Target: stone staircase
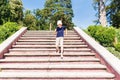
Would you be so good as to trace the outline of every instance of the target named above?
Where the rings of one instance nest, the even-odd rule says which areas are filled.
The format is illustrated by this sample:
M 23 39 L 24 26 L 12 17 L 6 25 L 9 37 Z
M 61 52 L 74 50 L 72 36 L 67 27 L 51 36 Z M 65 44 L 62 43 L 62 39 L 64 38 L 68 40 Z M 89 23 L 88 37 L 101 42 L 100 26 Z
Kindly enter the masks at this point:
M 68 31 L 68 35 L 65 35 L 64 42 L 64 55 L 63 59 L 60 58 L 60 54 L 56 54 L 55 51 L 55 33 L 52 31 L 27 31 L 12 47 L 13 48 L 9 49 L 9 52 L 5 54 L 5 58 L 4 59 L 0 59 L 0 67 L 2 71 L 0 73 L 0 80 L 114 80 L 114 74 L 110 73 L 107 69 L 106 65 L 103 65 L 100 60 L 101 59 L 96 58 L 96 53 L 91 49 L 89 47 L 79 36 L 78 34 L 73 31 Z

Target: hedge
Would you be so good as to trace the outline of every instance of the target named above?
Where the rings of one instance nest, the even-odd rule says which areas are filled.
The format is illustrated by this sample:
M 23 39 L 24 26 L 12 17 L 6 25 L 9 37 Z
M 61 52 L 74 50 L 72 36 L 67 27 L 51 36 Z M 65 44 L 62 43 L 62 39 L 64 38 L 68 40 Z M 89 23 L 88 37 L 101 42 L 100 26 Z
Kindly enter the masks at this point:
M 17 23 L 13 22 L 8 22 L 4 24 L 5 25 L 0 26 L 0 43 L 6 39 L 18 30 L 20 29 L 20 27 Z
M 96 40 L 102 45 L 107 47 L 112 46 L 113 46 L 113 44 L 116 32 L 115 33 L 115 28 L 111 27 L 103 27 L 100 25 L 96 26 L 90 26 L 88 27 L 88 31 L 91 36 L 95 38 L 95 40 Z

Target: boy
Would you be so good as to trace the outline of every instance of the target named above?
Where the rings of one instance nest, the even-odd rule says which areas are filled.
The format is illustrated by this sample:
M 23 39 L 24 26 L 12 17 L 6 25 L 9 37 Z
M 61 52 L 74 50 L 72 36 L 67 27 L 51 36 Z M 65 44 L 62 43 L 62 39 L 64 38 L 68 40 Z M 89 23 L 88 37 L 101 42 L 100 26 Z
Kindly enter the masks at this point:
M 64 26 L 62 26 L 62 21 L 60 20 L 57 21 L 57 28 L 55 30 L 56 31 L 56 53 L 60 53 L 62 59 L 63 58 L 63 40 L 64 40 L 64 30 L 65 30 L 65 27 Z M 67 34 L 67 29 L 66 29 L 66 34 Z M 60 46 L 59 45 L 60 45 Z M 59 48 L 60 47 L 60 48 Z

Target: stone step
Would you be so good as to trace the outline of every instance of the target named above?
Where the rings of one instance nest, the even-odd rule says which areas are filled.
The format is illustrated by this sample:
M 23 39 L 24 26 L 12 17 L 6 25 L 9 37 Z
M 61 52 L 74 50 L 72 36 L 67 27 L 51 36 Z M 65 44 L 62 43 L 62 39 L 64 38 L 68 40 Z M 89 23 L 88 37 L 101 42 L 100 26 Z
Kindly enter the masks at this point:
M 86 63 L 88 64 L 82 63 L 83 64 L 79 63 L 74 63 L 74 66 L 73 63 L 58 63 L 60 64 L 56 63 L 9 63 L 3 64 L 5 63 L 2 64 L 1 62 L 1 67 L 0 67 L 2 71 L 3 73 L 3 71 L 6 72 L 10 71 L 13 72 L 18 71 L 22 72 L 22 71 L 26 72 L 31 71 L 49 71 L 47 70 L 51 71 L 55 71 L 58 70 L 59 72 L 62 71 L 70 71 L 68 72 L 77 71 L 77 72 L 92 71 L 102 72 L 106 71 L 106 66 L 96 63 L 97 64 L 91 63 Z
M 34 35 L 24 34 L 26 35 L 22 35 L 22 37 L 56 37 L 56 35 Z M 78 35 L 74 35 L 70 34 L 72 35 L 64 35 L 64 37 L 80 37 Z
M 30 71 L 32 72 L 4 72 L 0 73 L 0 79 L 9 79 L 7 78 L 14 79 L 47 79 L 45 80 L 49 79 L 47 80 L 54 79 L 74 79 L 72 80 L 77 79 L 97 79 L 95 80 L 99 79 L 103 80 L 101 79 L 113 79 L 115 76 L 113 74 L 106 72 L 95 72 L 97 71 L 90 72 L 92 71 L 88 72 L 90 71 L 82 72 L 78 72 L 74 71 L 70 73 L 71 72 L 66 71 L 60 72 L 55 71 L 57 72 L 47 71 L 48 72 L 44 71 L 45 72 L 41 71 L 43 72 L 38 71 L 40 72 L 36 72 Z
M 106 72 L 106 70 L 102 69 L 97 68 L 99 69 L 91 69 L 87 68 L 83 69 L 79 69 L 75 68 L 77 69 L 71 68 L 73 69 L 68 68 L 66 69 L 60 68 L 62 69 L 58 68 L 60 69 L 50 69 L 46 70 L 45 68 L 43 69 L 38 68 L 34 69 L 27 68 L 29 69 L 22 68 L 14 69 L 16 68 L 11 69 L 13 68 L 7 68 L 9 69 L 5 68 L 1 70 L 3 71 L 1 72 L 28 72 L 32 71 L 36 72 L 41 71 L 54 71 L 52 72 L 56 71 L 61 72 L 67 70 L 65 71 L 74 72 L 72 71 L 81 72 L 91 71 L 102 72 Z M 14 64 L 14 63 L 13 62 L 13 64 Z M 86 70 L 85 71 L 85 69 L 86 69 Z M 87 71 L 87 69 L 88 69 L 88 70 Z
M 41 37 L 45 38 L 46 37 L 50 37 L 55 38 L 57 36 L 55 35 L 46 35 L 48 34 L 44 35 L 28 35 L 26 34 L 25 36 L 25 34 L 20 37 Z M 74 37 L 72 38 L 81 37 L 79 35 L 64 35 L 64 38 L 69 38 Z
M 60 55 L 60 54 L 53 55 L 55 54 L 49 55 L 44 55 L 40 54 L 42 55 L 36 54 L 37 55 L 27 54 L 23 54 L 25 55 L 19 54 L 5 54 L 4 57 L 13 57 L 11 58 L 15 57 L 19 58 L 20 57 L 41 57 L 39 58 L 44 57 L 49 57 L 47 58 L 52 57 L 58 57 L 59 59 Z M 66 54 L 62 55 L 67 58 L 73 58 L 77 57 L 84 58 L 93 58 L 94 57 L 95 59 L 95 55 L 64 55 Z
M 0 67 L 2 70 L 11 70 L 9 69 L 16 70 L 106 70 L 106 66 L 99 64 L 73 64 L 75 65 L 71 64 L 23 64 L 25 65 L 17 64 L 3 64 L 5 65 L 1 64 Z
M 10 52 L 5 54 L 6 57 L 11 56 L 11 57 L 14 56 L 20 56 L 18 57 L 23 56 L 59 56 L 60 54 L 54 52 L 48 53 L 50 52 L 43 52 L 45 53 L 39 52 Z M 64 56 L 74 56 L 72 57 L 78 56 L 76 57 L 81 56 L 93 56 L 94 58 L 95 54 L 96 53 L 88 52 L 73 52 L 75 53 L 69 52 L 64 52 Z
M 42 42 L 40 41 L 45 42 L 56 42 L 56 40 L 42 39 L 44 40 L 28 40 L 30 39 L 26 40 L 19 39 L 18 41 L 21 42 L 21 41 L 24 42 L 24 41 L 29 42 Z M 64 40 L 64 42 L 81 42 L 83 40 Z
M 56 32 L 53 30 L 49 31 L 43 30 L 36 30 L 38 31 L 34 30 L 27 30 L 27 32 L 43 32 L 41 33 L 46 32 Z M 76 32 L 73 30 L 67 30 L 67 32 Z
M 40 31 L 36 32 L 32 31 L 34 32 L 29 31 L 31 32 L 28 31 L 24 34 L 27 35 L 56 35 L 56 32 L 51 31 L 53 32 L 44 32 Z M 69 32 L 68 30 L 67 35 L 77 35 L 77 33 L 73 32 L 75 31 Z
M 39 64 L 101 64 L 100 61 L 78 61 L 80 62 L 76 61 L 62 61 L 64 62 L 60 61 L 48 61 L 50 62 L 47 61 L 42 61 L 44 62 L 41 61 L 37 62 L 31 61 L 33 62 L 28 61 L 30 62 L 25 61 L 27 62 L 19 62 L 21 61 L 17 62 L 19 61 L 15 62 L 16 61 L 9 62 L 11 61 L 7 62 L 8 61 L 4 62 L 1 62 L 0 64 L 22 64 L 20 65 L 25 64 L 36 64 L 34 63 Z M 61 56 L 57 57 L 60 58 L 60 57 Z M 84 69 L 83 71 L 85 71 Z
M 81 57 L 65 57 L 62 59 L 59 57 L 18 57 L 20 58 L 16 57 L 7 57 L 4 59 L 0 59 L 0 63 L 31 63 L 35 62 L 33 63 L 47 62 L 99 62 L 100 60 L 96 58 L 87 58 L 83 57 L 85 58 Z
M 18 51 L 19 53 L 19 51 L 24 52 L 38 52 L 42 51 L 43 53 L 43 51 L 48 52 L 54 51 L 55 53 L 56 49 L 54 48 L 55 49 L 44 48 L 40 49 L 42 48 L 33 49 L 35 48 L 12 48 L 14 49 L 10 49 L 8 50 L 13 52 L 16 51 L 14 52 Z M 79 49 L 73 48 L 75 49 L 71 48 L 73 49 L 67 48 L 63 50 L 65 51 L 63 52 L 91 52 L 91 49 L 87 48 L 77 48 Z
M 13 64 L 18 65 L 74 65 L 72 64 L 79 65 L 87 65 L 85 64 L 92 65 L 90 64 L 100 65 L 100 62 L 96 61 L 95 63 L 95 61 L 91 62 L 93 61 L 89 62 L 79 62 L 75 61 L 77 62 L 48 62 L 44 63 L 46 62 L 42 62 L 36 63 L 37 62 L 33 63 L 35 62 L 27 63 L 22 62 L 24 63 L 0 63 L 2 65 L 13 65 L 11 64 L 15 65 Z M 84 71 L 84 70 L 83 69 L 83 71 Z
M 53 42 L 49 42 L 39 41 L 34 42 L 36 41 L 30 41 L 32 42 L 28 41 L 30 42 L 25 41 L 21 42 L 23 41 L 18 42 L 20 41 L 16 42 L 16 45 L 55 45 L 55 44 L 54 40 Z M 78 42 L 64 42 L 64 45 L 84 45 L 86 43 L 84 42 L 80 42 L 82 41 Z
M 19 39 L 24 40 L 30 40 L 28 39 L 33 40 L 42 40 L 42 39 L 55 40 L 57 38 L 55 37 L 22 37 Z M 80 40 L 80 37 L 64 37 L 64 40 Z
M 54 31 L 28 31 L 25 33 L 57 33 Z M 75 33 L 75 31 L 67 31 L 67 33 Z
M 21 37 L 36 37 L 34 36 L 39 37 L 56 37 L 56 34 L 26 34 L 26 33 Z M 68 35 L 64 35 L 64 37 L 81 37 L 79 35 L 75 34 L 66 34 Z
M 27 32 L 55 32 L 55 30 L 50 30 L 52 31 L 46 30 L 27 30 Z M 67 32 L 76 32 L 73 30 L 67 30 Z
M 14 45 L 11 47 L 16 48 L 55 48 L 57 46 L 53 45 Z M 64 45 L 64 48 L 87 48 L 89 46 L 85 45 Z
M 52 32 L 46 33 L 39 32 L 37 33 L 28 33 L 28 32 L 23 35 L 56 35 L 56 33 L 50 33 Z M 73 33 L 75 32 L 71 33 L 66 33 L 68 34 L 63 33 L 67 36 L 68 35 L 77 35 L 77 33 Z
M 14 79 L 17 80 L 102 80 L 100 79 L 64 79 L 60 78 L 62 79 Z M 101 79 L 104 80 L 115 80 L 113 79 Z M 1 79 L 4 80 L 14 80 L 12 79 Z

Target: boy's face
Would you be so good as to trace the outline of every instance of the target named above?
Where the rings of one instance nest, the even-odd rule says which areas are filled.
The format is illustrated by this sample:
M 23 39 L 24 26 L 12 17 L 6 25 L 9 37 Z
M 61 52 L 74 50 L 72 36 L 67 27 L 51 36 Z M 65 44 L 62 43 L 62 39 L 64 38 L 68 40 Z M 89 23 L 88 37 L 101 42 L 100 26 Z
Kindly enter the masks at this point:
M 62 24 L 58 24 L 58 27 L 61 28 L 62 26 Z

